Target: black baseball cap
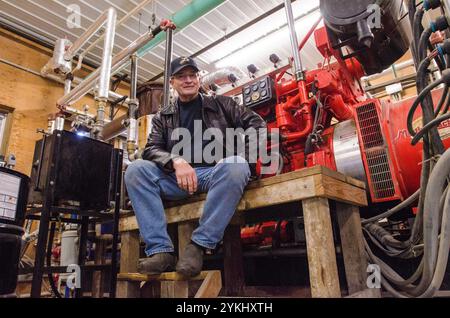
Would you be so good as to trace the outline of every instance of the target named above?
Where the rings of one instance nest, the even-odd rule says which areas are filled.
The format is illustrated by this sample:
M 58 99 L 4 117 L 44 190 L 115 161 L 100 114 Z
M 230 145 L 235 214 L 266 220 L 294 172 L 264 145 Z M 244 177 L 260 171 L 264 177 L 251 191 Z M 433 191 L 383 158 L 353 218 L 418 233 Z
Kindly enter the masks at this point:
M 192 67 L 197 72 L 199 72 L 199 69 L 194 59 L 190 57 L 180 57 L 178 58 L 173 60 L 170 67 L 170 71 L 171 77 L 185 68 L 188 67 Z

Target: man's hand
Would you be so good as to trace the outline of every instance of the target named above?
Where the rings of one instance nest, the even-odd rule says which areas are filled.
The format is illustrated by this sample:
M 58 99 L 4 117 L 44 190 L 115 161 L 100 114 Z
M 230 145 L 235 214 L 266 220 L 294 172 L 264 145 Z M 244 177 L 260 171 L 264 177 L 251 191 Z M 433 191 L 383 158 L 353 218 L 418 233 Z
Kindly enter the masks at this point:
M 180 188 L 188 192 L 192 195 L 197 191 L 197 176 L 195 171 L 192 167 L 188 162 L 181 158 L 173 159 L 173 167 L 174 167 L 178 185 Z

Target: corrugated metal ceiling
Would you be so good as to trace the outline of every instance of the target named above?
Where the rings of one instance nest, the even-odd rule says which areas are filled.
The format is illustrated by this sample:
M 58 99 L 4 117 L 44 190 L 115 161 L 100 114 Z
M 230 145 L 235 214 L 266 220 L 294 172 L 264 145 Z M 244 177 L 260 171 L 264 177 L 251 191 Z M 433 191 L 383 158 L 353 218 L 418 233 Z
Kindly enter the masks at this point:
M 58 38 L 66 37 L 72 41 L 78 38 L 106 8 L 113 7 L 117 10 L 119 20 L 139 4 L 138 0 L 106 0 L 100 1 L 78 0 L 0 0 L 0 21 L 16 28 L 20 27 L 23 31 L 40 38 L 40 40 L 53 42 Z M 284 10 L 283 9 L 262 20 L 197 57 L 200 67 L 209 72 L 213 71 L 219 67 L 236 66 L 246 73 L 246 66 L 253 63 L 261 70 L 270 69 L 272 65 L 268 58 L 270 54 L 275 53 L 284 60 L 290 56 L 290 45 Z M 177 32 L 174 37 L 174 56 L 191 55 L 282 3 L 283 0 L 228 0 L 187 27 Z M 172 15 L 191 2 L 188 0 L 153 0 L 122 25 L 117 28 L 114 53 L 118 52 L 130 44 L 152 24 L 152 13 L 156 15 L 157 22 Z M 298 0 L 293 3 L 294 14 L 297 19 L 296 25 L 299 37 L 301 39 L 320 14 L 317 9 L 320 0 L 308 1 Z M 163 72 L 165 42 L 156 47 L 139 61 L 139 79 L 141 83 Z M 305 68 L 313 68 L 321 59 L 312 38 L 302 52 Z M 81 28 L 68 28 L 67 19 L 71 13 L 67 10 L 69 5 L 78 5 L 81 13 Z M 102 41 L 86 58 L 92 63 L 98 65 L 100 61 Z

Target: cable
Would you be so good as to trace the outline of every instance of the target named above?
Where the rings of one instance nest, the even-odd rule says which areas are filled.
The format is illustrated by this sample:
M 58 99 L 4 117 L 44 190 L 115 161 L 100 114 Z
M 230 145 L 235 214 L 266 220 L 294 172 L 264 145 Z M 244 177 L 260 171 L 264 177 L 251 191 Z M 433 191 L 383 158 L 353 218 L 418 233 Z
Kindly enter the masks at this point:
M 416 202 L 419 197 L 420 191 L 421 190 L 417 190 L 415 193 L 395 207 L 381 214 L 368 219 L 362 219 L 362 225 L 366 225 L 367 224 L 372 223 L 381 219 L 389 217 L 408 207 L 415 202 Z
M 415 135 L 411 142 L 411 143 L 413 146 L 417 144 L 422 137 L 423 139 L 423 135 L 428 132 L 431 128 L 433 128 L 437 126 L 444 121 L 448 119 L 450 119 L 450 114 L 445 114 L 429 122 L 418 132 Z
M 408 114 L 407 121 L 407 125 L 408 131 L 413 137 L 416 134 L 412 125 L 413 123 L 413 117 L 416 110 L 419 105 L 423 100 L 429 93 L 430 91 L 444 82 L 444 78 L 442 78 L 430 84 L 423 90 L 421 92 L 416 99 L 411 107 L 411 108 Z
M 447 98 L 448 94 L 449 86 L 446 84 L 443 90 L 443 93 L 438 104 L 438 107 L 437 105 L 434 113 L 436 117 L 437 116 L 438 116 L 442 109 L 442 106 L 443 108 L 445 102 L 447 101 L 447 103 L 445 107 L 447 108 L 448 103 Z
M 384 288 L 395 297 L 432 297 L 442 284 L 449 256 L 450 242 L 450 194 L 448 182 L 450 173 L 450 148 L 446 152 L 436 126 L 450 118 L 447 113 L 450 107 L 450 99 L 448 91 L 450 83 L 449 70 L 443 70 L 441 79 L 429 84 L 429 66 L 432 60 L 447 53 L 438 46 L 439 53 L 434 49 L 427 57 L 427 49 L 429 45 L 429 38 L 434 28 L 439 28 L 447 23 L 444 18 L 436 21 L 434 26 L 424 30 L 422 28 L 423 8 L 416 10 L 415 1 L 411 1 L 409 5 L 410 10 L 409 15 L 413 31 L 414 40 L 412 50 L 417 69 L 417 89 L 419 93 L 408 114 L 407 124 L 409 133 L 413 136 L 412 144 L 416 144 L 419 140 L 423 139 L 423 156 L 420 188 L 410 197 L 395 207 L 381 214 L 362 221 L 364 233 L 366 253 L 371 262 L 380 266 L 382 278 L 381 283 Z M 378 220 L 388 217 L 403 210 L 418 201 L 418 209 L 410 236 L 406 241 L 399 241 L 386 229 L 377 224 Z M 369 240 L 383 253 L 389 257 L 404 258 L 415 258 L 422 257 L 419 265 L 411 276 L 405 279 L 372 252 L 368 242 Z M 446 85 L 438 105 L 434 107 L 430 91 L 442 83 Z M 414 115 L 419 105 L 422 109 L 423 128 L 419 131 L 415 132 L 412 125 Z M 442 63 L 441 67 L 447 65 Z

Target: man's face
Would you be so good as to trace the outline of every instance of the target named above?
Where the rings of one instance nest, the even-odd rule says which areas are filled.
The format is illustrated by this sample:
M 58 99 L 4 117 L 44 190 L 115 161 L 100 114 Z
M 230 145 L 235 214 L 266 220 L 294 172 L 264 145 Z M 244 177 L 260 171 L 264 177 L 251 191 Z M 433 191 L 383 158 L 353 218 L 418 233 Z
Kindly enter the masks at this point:
M 197 73 L 194 68 L 190 67 L 186 67 L 179 72 L 172 76 L 170 82 L 172 86 L 177 92 L 180 97 L 181 101 L 188 101 L 196 97 L 199 91 L 200 85 L 199 77 Z

